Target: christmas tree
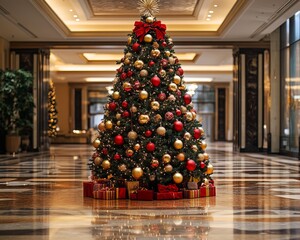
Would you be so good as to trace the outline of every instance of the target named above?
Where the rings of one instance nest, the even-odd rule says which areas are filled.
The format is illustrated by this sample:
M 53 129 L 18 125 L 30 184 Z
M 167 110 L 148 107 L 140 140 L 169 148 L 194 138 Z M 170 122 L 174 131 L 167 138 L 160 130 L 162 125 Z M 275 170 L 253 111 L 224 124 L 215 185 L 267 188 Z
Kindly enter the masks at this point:
M 48 135 L 49 137 L 53 137 L 57 135 L 57 126 L 58 120 L 57 115 L 58 113 L 56 107 L 56 97 L 55 88 L 52 80 L 51 79 L 49 83 L 48 102 Z
M 201 183 L 207 184 L 212 181 L 211 176 L 213 169 L 209 159 L 209 155 L 205 152 L 207 145 L 204 139 L 204 131 L 200 122 L 196 119 L 197 115 L 192 103 L 192 98 L 187 92 L 183 77 L 184 72 L 173 48 L 173 41 L 166 33 L 166 26 L 156 19 L 154 15 L 157 11 L 157 0 L 142 0 L 139 7 L 141 14 L 141 20 L 135 22 L 133 32 L 129 34 L 126 46 L 124 50 L 124 56 L 118 63 L 122 65 L 117 69 L 112 92 L 108 97 L 108 102 L 105 107 L 105 117 L 98 126 L 99 135 L 93 143 L 95 150 L 88 163 L 94 178 L 105 178 L 115 181 L 122 179 L 130 181 L 137 179 L 142 187 L 155 188 L 159 184 L 167 185 L 172 184 L 184 185 L 189 181 L 197 179 Z

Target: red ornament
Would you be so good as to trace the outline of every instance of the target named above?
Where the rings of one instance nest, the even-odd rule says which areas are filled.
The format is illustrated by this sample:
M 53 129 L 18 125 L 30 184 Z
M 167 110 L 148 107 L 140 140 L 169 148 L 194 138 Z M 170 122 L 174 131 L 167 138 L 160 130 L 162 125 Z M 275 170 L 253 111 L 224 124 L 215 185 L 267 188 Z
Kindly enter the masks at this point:
M 92 158 L 94 158 L 99 157 L 99 156 L 98 152 L 94 152 L 92 156 Z
M 183 123 L 180 121 L 176 120 L 173 124 L 174 131 L 175 129 L 178 133 L 179 132 L 183 130 Z
M 166 94 L 164 93 L 159 93 L 158 95 L 158 99 L 162 101 L 164 101 L 166 98 Z
M 189 159 L 186 164 L 186 169 L 189 171 L 194 171 L 196 168 L 196 164 L 194 160 Z
M 200 168 L 202 169 L 206 166 L 204 162 L 202 160 L 200 163 Z
M 121 159 L 121 155 L 117 153 L 114 155 L 114 160 L 120 160 Z
M 124 141 L 123 137 L 121 135 L 117 135 L 116 137 L 115 135 L 114 142 L 116 145 L 123 145 Z
M 168 46 L 166 45 L 168 44 L 164 41 L 160 44 L 164 47 Z
M 124 71 L 123 74 L 122 72 L 120 76 L 121 80 L 125 80 L 127 77 L 127 75 Z
M 176 109 L 176 114 L 177 116 L 181 116 L 182 112 L 180 111 L 182 110 Z
M 134 74 L 133 73 L 130 69 L 127 73 L 127 77 L 130 77 Z
M 119 73 L 122 73 L 123 72 L 123 68 L 121 67 L 117 69 L 118 74 Z
M 162 67 L 166 67 L 168 64 L 168 60 L 166 59 L 162 59 L 161 62 Z
M 154 84 L 152 85 L 156 87 L 160 85 L 160 78 L 159 77 L 155 75 L 155 76 L 151 78 L 151 83 Z
M 187 104 L 191 103 L 191 96 L 189 94 L 185 94 L 183 97 L 183 99 L 186 105 Z
M 147 130 L 146 132 L 145 130 L 145 135 L 146 137 L 150 137 L 152 135 L 152 131 L 151 130 Z
M 140 88 L 140 82 L 139 81 L 135 81 L 134 84 L 134 89 L 137 90 Z
M 155 144 L 151 142 L 149 142 L 146 146 L 147 151 L 152 152 L 155 150 Z
M 148 64 L 149 67 L 153 67 L 151 66 L 155 65 L 155 62 L 151 60 Z
M 109 105 L 109 110 L 114 111 L 116 109 L 117 105 L 115 102 L 110 102 Z
M 103 154 L 106 155 L 108 154 L 108 149 L 107 148 L 103 148 L 102 151 Z
M 184 72 L 182 68 L 178 68 L 176 72 L 176 74 L 181 76 L 181 74 L 182 76 Z
M 132 46 L 133 51 L 138 52 L 140 49 L 140 44 L 138 43 L 134 43 Z
M 125 118 L 130 116 L 130 113 L 128 111 L 124 111 L 122 114 L 123 117 Z
M 128 107 L 128 103 L 125 99 L 122 103 L 122 107 L 125 108 L 127 108 Z
M 177 96 L 181 96 L 181 91 L 178 89 L 176 92 Z
M 201 136 L 201 131 L 198 129 L 194 129 L 194 137 L 195 139 L 199 139 Z
M 172 120 L 174 116 L 172 112 L 167 112 L 165 115 L 165 119 L 168 120 Z

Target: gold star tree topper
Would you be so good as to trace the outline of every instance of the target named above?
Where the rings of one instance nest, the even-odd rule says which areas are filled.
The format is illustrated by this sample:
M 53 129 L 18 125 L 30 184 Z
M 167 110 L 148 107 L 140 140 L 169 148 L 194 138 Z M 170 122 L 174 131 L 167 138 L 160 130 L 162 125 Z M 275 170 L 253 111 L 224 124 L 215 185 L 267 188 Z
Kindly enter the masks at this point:
M 159 5 L 158 7 L 159 0 L 139 0 L 138 5 L 138 10 L 139 10 L 141 15 L 143 16 L 150 17 L 154 17 L 159 11 Z

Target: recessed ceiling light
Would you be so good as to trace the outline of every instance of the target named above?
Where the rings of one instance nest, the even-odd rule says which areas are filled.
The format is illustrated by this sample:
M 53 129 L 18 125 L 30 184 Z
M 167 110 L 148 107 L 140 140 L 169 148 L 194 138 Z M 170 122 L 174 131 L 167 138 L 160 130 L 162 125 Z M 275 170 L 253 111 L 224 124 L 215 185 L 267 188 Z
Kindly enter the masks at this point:
M 206 18 L 207 22 L 208 21 L 212 20 L 210 18 Z
M 208 14 L 207 18 L 208 16 L 209 18 L 213 15 Z
M 72 12 L 74 10 L 71 9 L 68 11 Z
M 214 11 L 210 10 L 209 13 L 214 13 Z
M 79 17 L 77 15 L 73 15 L 74 19 L 75 18 Z
M 75 20 L 78 22 L 81 20 L 78 18 Z
M 214 6 L 215 8 L 219 6 L 217 5 L 216 3 Z

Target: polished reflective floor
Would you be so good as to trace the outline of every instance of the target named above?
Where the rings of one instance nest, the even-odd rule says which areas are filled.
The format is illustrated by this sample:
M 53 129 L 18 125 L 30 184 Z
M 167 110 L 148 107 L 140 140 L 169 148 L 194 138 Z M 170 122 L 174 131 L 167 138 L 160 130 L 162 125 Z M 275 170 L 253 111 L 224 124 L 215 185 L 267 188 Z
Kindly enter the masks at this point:
M 299 165 L 300 161 L 295 158 L 273 155 L 237 153 L 232 152 L 232 143 L 210 143 L 207 151 L 210 155 L 215 169 L 214 177 L 217 189 L 217 196 L 209 198 L 170 200 L 143 202 L 124 200 L 101 200 L 82 197 L 82 181 L 87 180 L 89 173 L 87 165 L 87 161 L 93 149 L 87 145 L 52 145 L 50 152 L 28 153 L 19 154 L 14 157 L 10 155 L 0 155 L 0 239 L 26 240 L 43 239 L 70 239 L 74 240 L 103 239 L 219 239 L 300 239 L 300 182 Z

